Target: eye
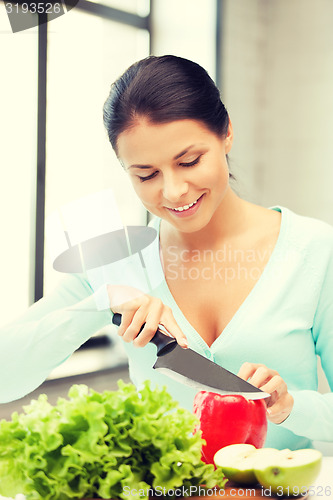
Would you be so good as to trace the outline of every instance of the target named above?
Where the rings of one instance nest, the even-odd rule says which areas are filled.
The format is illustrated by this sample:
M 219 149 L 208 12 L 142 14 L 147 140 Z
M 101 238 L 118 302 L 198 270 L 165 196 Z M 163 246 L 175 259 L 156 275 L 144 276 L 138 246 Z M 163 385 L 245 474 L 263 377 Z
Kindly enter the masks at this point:
M 157 175 L 158 172 L 156 171 L 151 174 L 152 175 L 146 176 L 138 176 L 138 177 L 140 180 L 140 182 L 144 182 L 153 178 Z
M 195 165 L 199 163 L 200 160 L 203 155 L 201 155 L 203 154 L 199 155 L 196 159 L 191 162 L 183 163 L 179 163 L 180 166 L 186 167 L 190 167 Z

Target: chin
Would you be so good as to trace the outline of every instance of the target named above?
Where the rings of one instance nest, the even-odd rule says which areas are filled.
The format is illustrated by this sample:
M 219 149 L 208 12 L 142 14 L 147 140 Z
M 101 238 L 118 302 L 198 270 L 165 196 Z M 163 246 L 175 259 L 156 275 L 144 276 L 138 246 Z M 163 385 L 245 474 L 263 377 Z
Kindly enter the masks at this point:
M 190 220 L 186 221 L 186 219 L 181 219 L 178 224 L 178 221 L 172 221 L 168 220 L 169 223 L 178 230 L 183 233 L 195 233 L 202 230 L 208 225 L 209 221 L 210 220 L 202 220 L 201 216 L 199 221 L 199 217 L 197 220 Z

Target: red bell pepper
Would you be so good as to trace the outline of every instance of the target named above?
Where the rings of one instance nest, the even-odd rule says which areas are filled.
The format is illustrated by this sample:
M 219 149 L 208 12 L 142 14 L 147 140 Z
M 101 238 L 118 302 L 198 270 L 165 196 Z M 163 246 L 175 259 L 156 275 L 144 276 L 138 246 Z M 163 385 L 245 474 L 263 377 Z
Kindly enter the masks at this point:
M 207 463 L 214 463 L 213 459 L 216 452 L 223 447 L 231 444 L 244 443 L 251 444 L 258 448 L 263 447 L 266 438 L 267 430 L 267 426 L 266 405 L 264 400 L 249 400 L 240 395 L 221 395 L 216 393 L 204 391 L 200 391 L 195 396 L 193 408 L 194 414 L 198 417 L 200 422 L 196 429 L 202 431 L 202 438 L 207 442 L 202 448 L 202 460 Z

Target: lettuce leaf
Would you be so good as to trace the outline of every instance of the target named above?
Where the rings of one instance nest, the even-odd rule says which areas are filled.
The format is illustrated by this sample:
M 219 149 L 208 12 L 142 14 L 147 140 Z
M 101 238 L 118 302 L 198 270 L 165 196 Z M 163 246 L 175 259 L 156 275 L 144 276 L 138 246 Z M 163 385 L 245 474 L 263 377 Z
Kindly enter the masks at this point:
M 95 392 L 84 385 L 72 385 L 67 398 L 59 398 L 55 406 L 50 405 L 44 393 L 23 408 L 23 414 L 13 413 L 11 421 L 1 420 L 0 425 L 0 494 L 10 497 L 22 492 L 30 500 L 61 500 L 89 498 L 120 499 L 129 497 L 129 491 L 136 490 L 139 498 L 146 500 L 153 489 L 164 488 L 172 490 L 177 488 L 204 485 L 209 489 L 216 486 L 223 488 L 226 481 L 221 470 L 201 462 L 201 449 L 203 441 L 199 432 L 193 433 L 198 421 L 192 413 L 179 407 L 163 387 L 152 389 L 148 380 L 139 392 L 134 385 L 118 381 L 118 391 Z

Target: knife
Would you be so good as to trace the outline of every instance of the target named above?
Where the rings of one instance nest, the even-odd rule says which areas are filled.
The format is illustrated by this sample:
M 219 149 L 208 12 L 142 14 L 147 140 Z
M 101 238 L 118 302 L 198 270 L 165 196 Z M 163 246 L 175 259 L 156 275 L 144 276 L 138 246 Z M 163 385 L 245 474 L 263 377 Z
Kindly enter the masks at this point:
M 200 391 L 204 390 L 224 395 L 241 395 L 249 399 L 260 399 L 270 397 L 270 395 L 217 364 L 189 348 L 182 348 L 177 342 L 175 338 L 164 334 L 159 328 L 153 338 L 149 341 L 157 347 L 157 359 L 153 367 L 156 370 L 176 380 L 177 381 Z M 115 313 L 112 319 L 113 324 L 120 326 L 121 322 L 121 314 Z

